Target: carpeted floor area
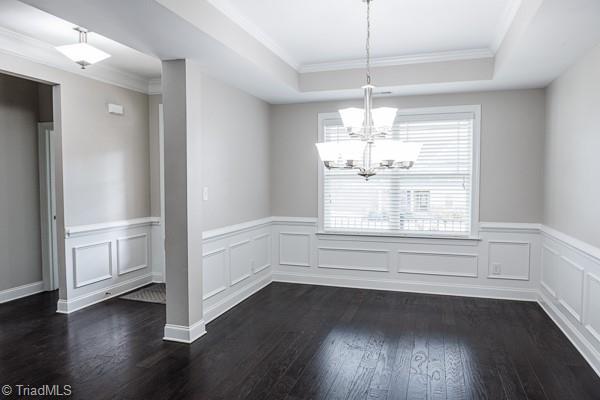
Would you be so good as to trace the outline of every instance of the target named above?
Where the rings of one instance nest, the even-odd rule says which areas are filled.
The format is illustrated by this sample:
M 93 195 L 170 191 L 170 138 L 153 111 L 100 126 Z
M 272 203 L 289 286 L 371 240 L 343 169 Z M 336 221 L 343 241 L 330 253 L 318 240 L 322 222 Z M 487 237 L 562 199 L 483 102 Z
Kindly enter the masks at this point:
M 166 304 L 166 287 L 164 283 L 156 283 L 144 287 L 132 292 L 131 292 L 119 297 L 122 299 L 145 302 L 155 303 Z

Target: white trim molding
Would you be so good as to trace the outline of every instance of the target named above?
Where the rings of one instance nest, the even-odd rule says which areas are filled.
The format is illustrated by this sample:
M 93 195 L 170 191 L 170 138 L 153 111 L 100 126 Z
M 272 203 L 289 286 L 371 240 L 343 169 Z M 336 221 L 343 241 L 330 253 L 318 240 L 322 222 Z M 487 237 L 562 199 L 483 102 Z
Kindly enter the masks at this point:
M 452 51 L 417 54 L 389 57 L 372 58 L 371 64 L 373 68 L 384 67 L 389 67 L 407 65 L 465 60 L 484 59 L 494 58 L 494 53 L 489 49 L 484 48 L 474 49 Z M 355 59 L 335 62 L 323 63 L 307 64 L 300 66 L 299 71 L 302 74 L 307 73 L 359 69 L 364 68 L 364 59 Z
M 541 225 L 541 231 L 544 236 L 552 238 L 566 245 L 572 249 L 582 252 L 586 256 L 591 258 L 596 261 L 600 261 L 600 248 L 594 246 L 561 232 L 554 229 L 545 225 Z
M 155 217 L 142 218 L 66 228 L 65 253 L 66 296 L 58 302 L 57 309 L 58 313 L 69 313 L 144 285 L 161 280 L 163 271 L 153 268 L 161 264 L 152 260 L 161 254 L 159 246 L 163 245 L 155 228 L 160 224 L 160 219 Z
M 266 286 L 271 283 L 273 251 L 272 246 L 272 217 L 267 217 L 205 232 L 203 234 L 203 298 L 204 322 L 209 322 Z
M 273 223 L 273 280 L 277 281 L 376 289 L 485 297 L 535 301 L 537 297 L 539 269 L 539 231 L 519 224 L 503 224 L 500 231 L 477 231 L 474 238 L 427 237 L 327 234 L 319 233 L 316 218 L 299 221 L 293 217 L 287 224 L 284 217 L 277 217 Z M 479 270 L 489 265 L 490 257 L 494 257 L 494 263 L 515 263 L 504 267 L 508 273 L 489 280 L 487 271 Z M 519 246 L 505 246 L 494 248 L 494 254 L 490 255 L 489 242 L 494 243 L 519 243 Z M 534 278 L 527 280 L 510 279 L 514 276 Z M 526 243 L 528 251 L 522 251 L 522 243 Z
M 157 95 L 162 94 L 162 79 L 160 78 L 156 78 L 154 79 L 150 79 L 148 83 L 148 88 L 147 93 L 150 95 Z
M 68 314 L 82 309 L 106 300 L 110 299 L 152 283 L 152 274 L 147 274 L 124 281 L 120 283 L 108 286 L 101 289 L 71 298 L 67 300 L 63 299 L 60 299 L 57 304 L 57 313 Z
M 202 232 L 202 236 L 203 240 L 214 240 L 238 234 L 242 232 L 252 230 L 261 227 L 270 226 L 272 221 L 272 217 L 269 217 L 260 219 L 237 224 L 211 230 Z
M 206 232 L 203 236 L 203 320 L 189 327 L 170 325 L 165 326 L 165 339 L 189 344 L 205 333 L 205 324 L 222 314 L 272 282 L 283 282 L 473 297 L 537 301 L 596 371 L 600 373 L 600 249 L 540 224 L 481 222 L 475 239 L 420 237 L 395 237 L 334 234 L 319 234 L 317 217 L 280 217 L 264 218 Z M 152 282 L 156 277 L 150 267 L 131 272 L 131 279 L 125 280 L 118 275 L 104 281 L 92 283 L 81 288 L 67 287 L 69 301 L 59 300 L 58 312 L 69 313 Z M 149 219 L 103 224 L 74 230 L 75 234 L 67 239 L 67 255 L 75 248 L 84 248 L 100 243 L 114 243 L 122 237 L 140 237 L 149 234 L 151 226 L 160 221 Z M 43 282 L 8 290 L 21 295 L 42 290 Z M 503 273 L 492 275 L 490 268 L 495 264 L 501 264 Z M 108 261 L 101 262 L 96 271 L 99 275 Z M 110 257 L 116 257 L 116 245 L 111 245 Z M 147 265 L 152 265 L 152 248 Z M 0 301 L 8 297 L 0 291 Z M 72 275 L 67 281 L 74 284 Z M 72 260 L 66 263 L 72 269 Z M 135 246 L 139 258 L 139 246 Z
M 160 217 L 143 217 L 145 218 L 140 218 L 102 223 L 86 225 L 71 226 L 65 227 L 65 238 L 72 238 L 84 235 L 94 234 L 103 232 L 107 232 L 125 229 L 129 229 L 154 225 L 160 225 L 161 221 Z
M 541 263 L 542 273 L 540 278 L 539 297 L 539 303 L 593 368 L 600 376 L 600 278 L 600 249 L 592 245 L 549 227 L 542 225 L 541 230 L 542 249 Z
M 542 225 L 537 223 L 511 223 L 489 222 L 480 222 L 479 227 L 480 232 L 512 233 L 522 233 L 527 232 L 536 234 L 540 232 L 542 228 Z
M 272 281 L 277 282 L 293 283 L 328 286 L 380 290 L 456 296 L 500 299 L 526 301 L 536 302 L 537 296 L 537 290 L 533 289 L 515 289 L 497 286 L 493 287 L 486 286 L 434 283 L 419 281 L 398 281 L 387 279 L 370 279 L 360 278 L 353 276 L 329 276 L 306 274 L 302 274 L 283 272 L 274 272 Z
M 150 80 L 139 75 L 103 64 L 94 65 L 93 68 L 83 70 L 74 63 L 59 54 L 56 50 L 53 45 L 8 29 L 0 27 L 0 53 L 20 58 L 95 80 L 143 93 L 149 95 L 150 85 Z
M 169 324 L 166 324 L 164 328 L 164 335 L 163 340 L 168 341 L 181 343 L 188 344 L 192 343 L 201 337 L 206 334 L 205 324 L 205 320 L 201 320 L 190 326 L 185 326 Z
M 27 284 L 12 288 L 0 291 L 0 304 L 15 300 L 32 295 L 39 293 L 44 291 L 44 282 L 42 281 Z

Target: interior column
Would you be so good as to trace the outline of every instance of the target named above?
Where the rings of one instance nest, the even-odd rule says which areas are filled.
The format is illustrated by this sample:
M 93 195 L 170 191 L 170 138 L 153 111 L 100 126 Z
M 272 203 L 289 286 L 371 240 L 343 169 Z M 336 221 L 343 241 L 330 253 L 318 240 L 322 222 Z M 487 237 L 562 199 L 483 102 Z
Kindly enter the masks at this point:
M 205 323 L 203 319 L 202 292 L 202 229 L 201 132 L 201 114 L 200 110 L 202 75 L 199 67 L 188 60 L 171 60 L 162 62 L 162 74 L 164 118 L 165 209 L 165 233 L 167 300 L 166 311 L 165 340 L 190 343 L 205 334 Z

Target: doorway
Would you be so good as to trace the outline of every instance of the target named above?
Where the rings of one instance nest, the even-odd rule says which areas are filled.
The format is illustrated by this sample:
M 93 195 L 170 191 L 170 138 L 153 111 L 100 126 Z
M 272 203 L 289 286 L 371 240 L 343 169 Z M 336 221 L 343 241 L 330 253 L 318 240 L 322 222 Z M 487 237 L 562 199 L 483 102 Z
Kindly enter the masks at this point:
M 0 72 L 0 157 L 0 251 L 0 302 L 10 301 L 46 290 L 56 290 L 59 286 L 59 236 L 57 224 L 57 211 L 56 178 L 60 171 L 55 170 L 58 163 L 55 149 L 60 147 L 56 144 L 54 129 L 54 86 L 31 79 Z

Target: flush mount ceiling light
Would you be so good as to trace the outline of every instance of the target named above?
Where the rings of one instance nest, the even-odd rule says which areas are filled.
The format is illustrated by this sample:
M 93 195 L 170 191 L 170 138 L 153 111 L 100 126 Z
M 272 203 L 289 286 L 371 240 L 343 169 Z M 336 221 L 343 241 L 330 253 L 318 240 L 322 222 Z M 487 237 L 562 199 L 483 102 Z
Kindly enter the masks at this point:
M 75 44 L 59 46 L 56 49 L 71 60 L 80 65 L 83 70 L 88 66 L 96 63 L 110 57 L 110 55 L 94 47 L 87 43 L 87 38 L 88 30 L 80 27 L 73 28 L 79 33 L 79 43 Z
M 367 36 L 366 41 L 366 85 L 362 87 L 364 94 L 364 109 L 358 108 L 340 109 L 339 113 L 350 139 L 339 142 L 325 142 L 316 144 L 320 157 L 327 169 L 357 169 L 359 175 L 367 180 L 376 174 L 378 170 L 397 168 L 402 169 L 408 169 L 412 167 L 419 156 L 421 144 L 417 143 L 409 143 L 396 140 L 379 141 L 379 145 L 375 144 L 375 138 L 385 138 L 390 134 L 397 112 L 397 108 L 383 107 L 373 109 L 372 104 L 373 89 L 376 87 L 371 84 L 370 14 L 370 7 L 373 0 L 362 0 L 366 5 Z

